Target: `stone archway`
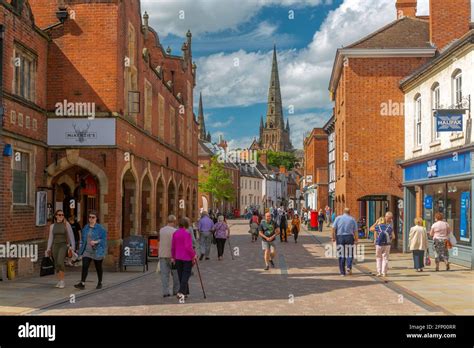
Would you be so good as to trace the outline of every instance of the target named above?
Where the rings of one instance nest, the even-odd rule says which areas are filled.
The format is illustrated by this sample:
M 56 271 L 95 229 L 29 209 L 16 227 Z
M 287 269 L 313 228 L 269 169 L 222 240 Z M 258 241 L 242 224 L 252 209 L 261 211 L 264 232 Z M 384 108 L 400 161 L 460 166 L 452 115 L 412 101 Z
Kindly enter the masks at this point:
M 156 188 L 156 203 L 155 207 L 156 211 L 156 228 L 157 232 L 161 227 L 163 227 L 165 223 L 166 214 L 165 209 L 165 188 L 164 184 L 163 179 L 161 176 L 157 181 Z
M 168 209 L 168 214 L 166 215 L 177 215 L 176 202 L 176 187 L 173 181 L 174 180 L 170 180 L 168 184 L 168 199 L 167 203 Z
M 148 175 L 145 175 L 142 181 L 141 190 L 141 231 L 140 235 L 147 235 L 151 232 L 152 228 L 151 206 L 152 204 L 152 186 L 151 181 Z
M 86 170 L 97 178 L 99 186 L 99 220 L 106 230 L 108 230 L 107 223 L 104 222 L 104 216 L 108 214 L 108 203 L 105 202 L 105 197 L 108 193 L 109 181 L 106 174 L 100 167 L 88 160 L 79 156 L 79 150 L 73 149 L 69 149 L 65 151 L 67 156 L 60 159 L 55 163 L 50 164 L 45 170 L 48 174 L 47 181 L 47 186 L 51 187 L 55 178 L 62 173 L 75 166 L 79 167 Z

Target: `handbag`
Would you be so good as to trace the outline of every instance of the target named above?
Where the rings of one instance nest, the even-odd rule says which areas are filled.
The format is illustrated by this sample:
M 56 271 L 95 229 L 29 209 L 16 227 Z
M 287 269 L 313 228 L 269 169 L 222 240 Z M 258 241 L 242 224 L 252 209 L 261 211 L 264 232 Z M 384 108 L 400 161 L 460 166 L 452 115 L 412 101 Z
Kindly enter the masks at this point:
M 40 270 L 40 277 L 46 276 L 49 275 L 53 275 L 55 272 L 54 263 L 52 258 L 47 256 L 44 256 L 42 260 Z
M 457 243 L 457 241 L 452 232 L 450 232 L 448 238 L 449 241 L 451 245 L 451 247 L 456 245 Z
M 430 266 L 431 264 L 431 260 L 429 255 L 428 252 L 425 258 L 425 264 L 426 266 Z

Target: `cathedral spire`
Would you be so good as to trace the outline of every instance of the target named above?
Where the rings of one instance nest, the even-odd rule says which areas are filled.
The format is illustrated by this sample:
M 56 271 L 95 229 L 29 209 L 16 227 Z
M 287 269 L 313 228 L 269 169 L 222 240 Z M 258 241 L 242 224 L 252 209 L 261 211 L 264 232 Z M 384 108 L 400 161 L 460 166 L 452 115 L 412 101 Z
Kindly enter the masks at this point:
M 286 124 L 286 131 L 289 132 L 290 130 L 289 119 L 288 117 Z
M 206 141 L 207 138 L 205 125 L 204 118 L 203 108 L 202 99 L 202 93 L 200 93 L 199 103 L 198 120 L 199 139 L 202 140 Z
M 276 45 L 274 45 L 273 52 L 272 68 L 271 73 L 269 90 L 268 94 L 267 117 L 267 127 L 284 129 L 284 125 L 281 96 L 278 66 L 277 58 Z

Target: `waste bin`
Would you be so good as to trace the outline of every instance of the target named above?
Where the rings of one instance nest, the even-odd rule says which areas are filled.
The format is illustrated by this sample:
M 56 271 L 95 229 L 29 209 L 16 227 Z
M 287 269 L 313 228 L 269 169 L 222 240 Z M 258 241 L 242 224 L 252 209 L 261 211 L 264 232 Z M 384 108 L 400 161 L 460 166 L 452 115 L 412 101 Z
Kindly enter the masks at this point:
M 14 261 L 8 261 L 7 264 L 7 270 L 8 274 L 7 275 L 9 280 L 14 280 L 16 275 L 15 272 L 15 265 Z

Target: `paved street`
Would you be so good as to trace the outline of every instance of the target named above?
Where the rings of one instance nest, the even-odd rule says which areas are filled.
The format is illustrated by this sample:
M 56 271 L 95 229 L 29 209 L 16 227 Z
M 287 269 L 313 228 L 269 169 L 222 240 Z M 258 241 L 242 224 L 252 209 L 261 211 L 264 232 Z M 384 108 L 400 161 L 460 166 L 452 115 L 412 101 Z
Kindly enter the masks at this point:
M 263 270 L 261 243 L 251 243 L 245 220 L 232 221 L 232 247 L 240 254 L 232 261 L 227 244 L 224 262 L 217 262 L 216 249 L 212 249 L 211 260 L 200 262 L 200 268 L 208 299 L 203 298 L 197 274 L 191 278 L 190 285 L 191 295 L 184 304 L 179 304 L 176 298 L 162 298 L 159 274 L 153 271 L 142 277 L 101 291 L 95 291 L 77 299 L 75 304 L 65 303 L 30 313 L 44 315 L 255 315 L 426 315 L 447 314 L 443 309 L 407 292 L 399 287 L 394 287 L 356 268 L 352 276 L 342 277 L 338 274 L 337 260 L 324 258 L 324 247 L 320 242 L 322 237 L 303 231 L 297 244 L 290 238 L 288 243 L 277 243 L 277 267 L 268 271 Z M 88 284 L 93 284 L 96 275 L 92 272 Z M 151 267 L 156 267 L 156 263 L 152 263 Z

